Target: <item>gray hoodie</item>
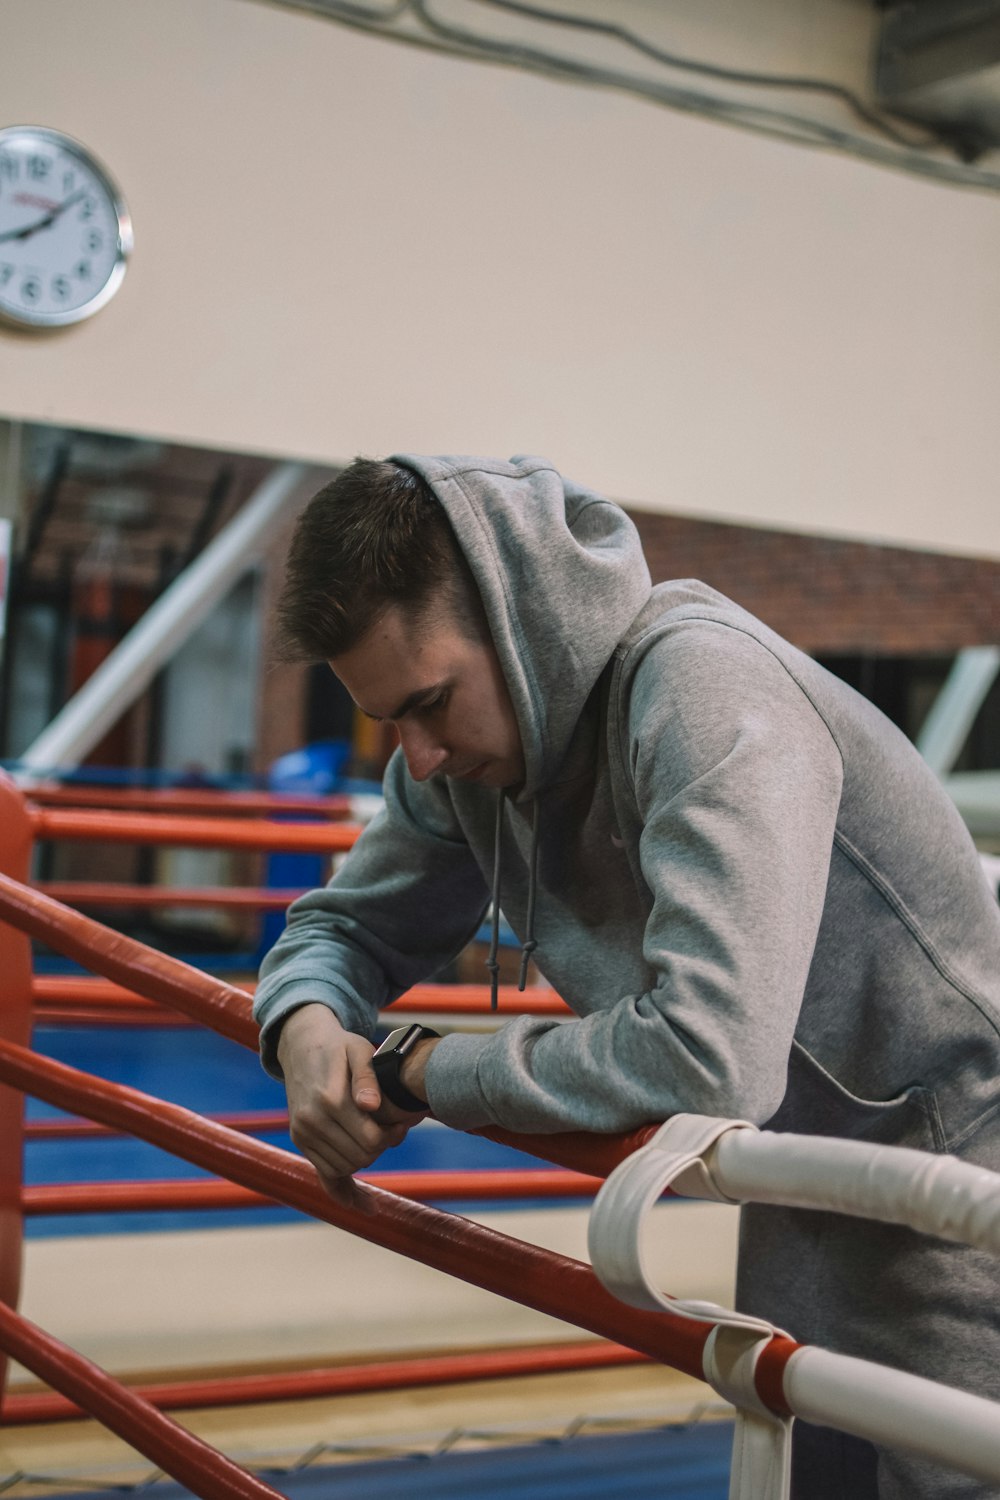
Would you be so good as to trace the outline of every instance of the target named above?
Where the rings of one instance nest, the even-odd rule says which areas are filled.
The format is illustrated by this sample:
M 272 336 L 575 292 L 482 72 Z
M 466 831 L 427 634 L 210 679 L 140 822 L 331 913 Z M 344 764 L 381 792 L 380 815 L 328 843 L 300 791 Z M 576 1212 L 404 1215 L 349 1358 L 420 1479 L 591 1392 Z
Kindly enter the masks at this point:
M 865 700 L 729 600 L 695 580 L 651 586 L 637 534 L 619 506 L 566 480 L 542 459 L 402 458 L 433 486 L 476 578 L 517 717 L 527 766 L 524 786 L 503 808 L 500 842 L 501 904 L 514 933 L 526 936 L 532 815 L 539 819 L 534 928 L 538 968 L 579 1017 L 573 1022 L 518 1017 L 493 1035 L 450 1035 L 432 1052 L 426 1082 L 433 1113 L 459 1128 L 497 1123 L 529 1131 L 619 1131 L 681 1111 L 736 1116 L 775 1126 L 946 1149 L 966 1139 L 997 1104 L 1000 1009 L 1000 916 L 963 823 L 910 742 Z M 482 923 L 493 870 L 497 792 L 442 777 L 414 783 L 398 751 L 385 773 L 385 806 L 330 884 L 293 904 L 285 934 L 265 961 L 256 1001 L 265 1065 L 279 1077 L 273 1042 L 278 1021 L 306 1000 L 327 1002 L 349 1029 L 371 1035 L 380 1009 L 453 957 Z

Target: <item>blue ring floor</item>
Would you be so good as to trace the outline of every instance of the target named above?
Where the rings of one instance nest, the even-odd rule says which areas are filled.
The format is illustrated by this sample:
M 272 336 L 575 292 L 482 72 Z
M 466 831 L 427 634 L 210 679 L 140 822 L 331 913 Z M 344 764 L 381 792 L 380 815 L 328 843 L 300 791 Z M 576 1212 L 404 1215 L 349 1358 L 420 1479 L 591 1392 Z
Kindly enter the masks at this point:
M 572 1437 L 510 1447 L 308 1467 L 294 1471 L 259 1470 L 257 1475 L 290 1500 L 417 1500 L 543 1500 L 671 1500 L 727 1500 L 733 1425 L 715 1420 L 692 1426 L 670 1426 L 637 1433 Z M 169 1482 L 156 1482 L 131 1491 L 147 1500 L 195 1500 L 190 1490 Z M 87 1500 L 120 1500 L 130 1489 L 118 1486 L 100 1491 L 87 1487 Z M 49 1500 L 81 1500 L 79 1492 L 67 1493 Z

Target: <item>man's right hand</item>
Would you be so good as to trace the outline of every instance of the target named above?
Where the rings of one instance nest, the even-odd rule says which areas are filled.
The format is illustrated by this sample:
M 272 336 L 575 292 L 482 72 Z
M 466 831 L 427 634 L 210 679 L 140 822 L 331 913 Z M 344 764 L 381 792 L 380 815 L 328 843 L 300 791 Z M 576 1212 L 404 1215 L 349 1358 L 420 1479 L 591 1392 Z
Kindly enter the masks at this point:
M 371 1164 L 386 1148 L 399 1144 L 407 1133 L 408 1124 L 380 1125 L 373 1117 L 383 1101 L 371 1063 L 374 1047 L 365 1037 L 346 1031 L 332 1010 L 317 1002 L 294 1010 L 282 1024 L 276 1051 L 283 1072 L 288 1102 L 291 1140 L 314 1166 L 330 1195 L 341 1197 L 344 1178 Z

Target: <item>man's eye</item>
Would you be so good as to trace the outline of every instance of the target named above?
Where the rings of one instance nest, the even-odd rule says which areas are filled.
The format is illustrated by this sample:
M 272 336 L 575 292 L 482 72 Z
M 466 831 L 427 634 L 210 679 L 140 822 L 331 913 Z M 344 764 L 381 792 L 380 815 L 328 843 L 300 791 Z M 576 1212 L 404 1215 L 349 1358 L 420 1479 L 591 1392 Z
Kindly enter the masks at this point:
M 428 713 L 432 713 L 439 710 L 444 707 L 448 699 L 448 693 L 445 691 L 423 705 L 423 712 Z

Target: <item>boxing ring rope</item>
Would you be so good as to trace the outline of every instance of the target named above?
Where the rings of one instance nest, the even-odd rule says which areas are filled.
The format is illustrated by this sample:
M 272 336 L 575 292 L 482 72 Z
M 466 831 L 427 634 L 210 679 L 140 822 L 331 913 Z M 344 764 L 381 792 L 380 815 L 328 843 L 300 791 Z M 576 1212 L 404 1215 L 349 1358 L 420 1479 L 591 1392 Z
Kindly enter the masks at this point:
M 78 839 L 96 842 L 131 843 L 173 847 L 241 849 L 274 852 L 289 851 L 327 855 L 348 851 L 361 831 L 356 825 L 331 821 L 323 823 L 286 823 L 251 817 L 231 820 L 224 825 L 219 817 L 123 811 L 110 814 L 96 809 L 35 806 L 29 803 L 25 811 L 36 839 Z
M 272 1375 L 244 1375 L 174 1380 L 167 1383 L 137 1384 L 128 1388 L 160 1410 L 195 1410 L 279 1400 L 297 1400 L 431 1387 L 437 1385 L 548 1374 L 557 1374 L 648 1363 L 648 1356 L 609 1341 L 586 1341 L 485 1350 L 465 1353 L 408 1357 Z M 56 1393 L 32 1393 L 6 1397 L 3 1420 L 18 1425 L 70 1420 L 85 1414 L 83 1407 Z
M 954 1238 L 967 1238 L 994 1251 L 1000 1246 L 1000 1178 L 981 1169 L 897 1148 L 759 1134 L 741 1122 L 682 1117 L 621 1137 L 523 1137 L 496 1130 L 483 1133 L 559 1163 L 610 1176 L 595 1205 L 590 1243 L 595 1269 L 354 1179 L 337 1200 L 327 1196 L 306 1161 L 184 1109 L 30 1053 L 24 1034 L 32 987 L 16 934 L 32 934 L 117 982 L 255 1049 L 256 1037 L 246 994 L 111 931 L 5 875 L 0 877 L 0 932 L 14 978 L 0 1036 L 0 1109 L 20 1090 L 113 1129 L 122 1129 L 243 1187 L 503 1296 L 589 1330 L 709 1382 L 737 1406 L 739 1435 L 734 1455 L 734 1497 L 786 1495 L 789 1418 L 794 1414 L 877 1441 L 904 1446 L 987 1480 L 1000 1481 L 1000 1406 L 915 1376 L 800 1345 L 773 1326 L 705 1304 L 669 1300 L 647 1281 L 639 1245 L 640 1220 L 670 1182 L 686 1194 L 742 1201 L 752 1197 L 876 1216 Z M 48 1335 L 36 1334 L 16 1315 L 16 1268 L 6 1235 L 0 1269 L 7 1308 L 0 1323 L 0 1346 L 72 1400 L 83 1396 L 88 1407 L 150 1457 L 158 1412 L 134 1394 L 117 1405 L 94 1376 L 58 1355 Z M 5 1231 L 17 1232 L 21 1201 L 20 1172 L 8 1139 L 0 1150 Z M 203 1496 L 274 1494 L 268 1488 L 238 1489 L 228 1476 L 208 1487 L 195 1456 L 196 1484 L 185 1470 L 184 1482 Z M 16 842 L 26 865 L 32 819 L 23 818 Z M 155 1462 L 181 1478 L 157 1449 Z
M 264 821 L 248 816 L 238 821 L 217 817 L 180 816 L 179 808 L 196 804 L 195 797 L 212 797 L 211 810 L 221 812 L 226 804 L 220 793 L 119 793 L 115 810 L 80 809 L 58 793 L 76 794 L 74 789 L 52 788 L 46 794 L 61 804 L 51 808 L 29 800 L 25 810 L 35 840 L 64 839 L 180 847 L 208 847 L 262 851 L 334 854 L 351 848 L 361 829 L 348 823 L 301 824 Z M 284 910 L 302 891 L 239 887 L 185 888 L 88 881 L 37 882 L 36 888 L 70 906 L 114 906 L 122 908 L 205 907 L 267 911 Z M 129 989 L 75 977 L 35 979 L 38 1015 L 55 1024 L 184 1024 L 183 1020 Z M 394 1003 L 394 1014 L 432 1012 L 440 1016 L 484 1014 L 485 985 L 420 985 Z M 513 986 L 501 986 L 498 1010 L 502 1014 L 570 1015 L 569 1008 L 552 991 L 520 992 Z M 290 810 L 293 802 L 302 811 L 313 811 L 318 799 L 233 792 L 243 812 Z M 173 805 L 176 813 L 143 813 L 119 809 L 150 806 L 160 808 Z
M 220 1172 L 243 1186 L 499 1294 L 611 1338 L 695 1376 L 704 1376 L 706 1353 L 717 1331 L 716 1312 L 702 1304 L 680 1313 L 657 1293 L 659 1311 L 624 1308 L 587 1266 L 394 1196 L 384 1189 L 355 1181 L 340 1202 L 327 1197 L 306 1162 L 165 1102 L 36 1056 L 15 1043 L 1 1042 L 0 1076 L 7 1084 L 161 1146 L 198 1166 Z M 742 1388 L 717 1372 L 716 1388 L 766 1413 L 764 1423 L 776 1427 L 793 1412 L 819 1422 L 832 1420 L 859 1435 L 904 1443 L 986 1478 L 1000 1479 L 1000 1407 L 915 1377 L 807 1348 L 757 1323 L 752 1363 Z M 22 927 L 26 916 L 50 941 L 61 934 L 60 947 L 77 948 L 84 919 L 5 877 L 0 878 L 0 914 Z M 663 1141 L 674 1120 L 659 1131 L 603 1139 L 595 1152 L 603 1169 L 617 1160 L 629 1172 L 659 1153 L 655 1172 L 664 1174 Z M 226 1034 L 244 1030 L 236 1014 L 247 998 L 208 980 L 205 996 L 189 1000 L 191 1012 L 204 1000 L 218 1022 L 229 1009 Z M 108 953 L 90 956 L 121 971 L 135 961 L 138 945 L 102 930 Z M 153 954 L 171 973 L 160 973 L 158 988 L 177 983 L 186 966 Z M 969 1168 L 980 1199 L 987 1184 L 997 1194 L 992 1174 Z M 559 1154 L 579 1152 L 585 1137 L 555 1142 Z M 997 1230 L 987 1214 L 977 1230 L 988 1245 Z M 783 1139 L 764 1137 L 770 1170 Z M 711 1196 L 730 1195 L 735 1183 L 716 1177 Z M 611 1221 L 623 1224 L 622 1203 L 611 1197 Z M 650 1189 L 647 1177 L 640 1197 L 659 1196 L 663 1182 Z M 534 1149 L 554 1143 L 517 1137 L 518 1143 Z M 897 1204 L 892 1216 L 907 1220 L 907 1204 Z M 865 1148 L 850 1143 L 864 1171 Z M 29 1351 L 20 1346 L 18 1357 L 32 1369 Z M 874 1148 L 883 1161 L 895 1148 Z M 944 1163 L 952 1169 L 951 1196 L 959 1163 Z M 685 1189 L 706 1187 L 684 1178 Z M 57 1377 L 50 1383 L 70 1395 Z M 2 1328 L 0 1342 L 13 1352 Z M 810 1203 L 822 1197 L 810 1188 Z M 957 1222 L 971 1223 L 966 1211 Z
M 219 814 L 229 817 L 247 814 L 258 816 L 306 815 L 319 821 L 346 820 L 350 815 L 351 797 L 335 794 L 321 796 L 291 793 L 235 790 L 227 791 L 200 787 L 155 789 L 83 785 L 41 782 L 22 789 L 33 804 L 54 807 L 92 807 L 107 811 L 155 812 L 201 814 Z
M 191 1025 L 190 1019 L 175 1014 L 124 986 L 79 976 L 35 976 L 32 987 L 36 1015 L 50 1024 Z M 438 1016 L 483 1016 L 488 1005 L 488 985 L 421 984 L 414 987 L 392 1004 L 392 1015 L 433 1013 Z M 570 1017 L 571 1010 L 553 991 L 544 989 L 519 991 L 512 985 L 500 985 L 497 1012 L 501 1017 L 525 1014 Z
M 179 1425 L 140 1395 L 127 1389 L 91 1362 L 0 1302 L 0 1347 L 54 1387 L 79 1403 L 81 1409 L 96 1417 L 160 1467 L 164 1473 L 181 1482 L 205 1500 L 284 1500 L 277 1490 L 255 1478 Z
M 212 1122 L 182 1107 L 39 1056 L 14 1043 L 0 1040 L 0 1078 L 8 1086 L 129 1133 L 260 1194 L 473 1284 L 613 1340 L 622 1338 L 633 1348 L 701 1379 L 700 1357 L 708 1332 L 667 1311 L 650 1316 L 626 1308 L 602 1286 L 586 1264 L 531 1246 L 496 1231 L 399 1197 L 369 1182 L 351 1179 L 338 1200 L 328 1196 L 306 1160 Z M 776 1370 L 799 1345 L 780 1338 L 766 1361 L 772 1392 L 780 1387 Z M 0 914 L 11 920 L 11 880 L 0 878 Z M 611 1154 L 625 1156 L 635 1137 L 610 1137 Z M 516 1137 L 518 1145 L 536 1145 L 536 1137 Z

